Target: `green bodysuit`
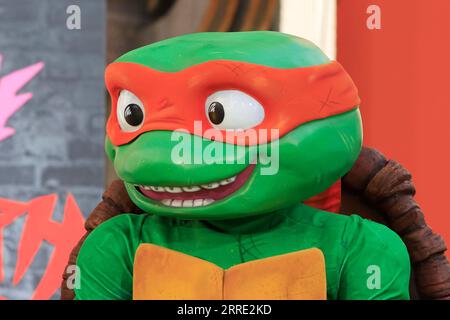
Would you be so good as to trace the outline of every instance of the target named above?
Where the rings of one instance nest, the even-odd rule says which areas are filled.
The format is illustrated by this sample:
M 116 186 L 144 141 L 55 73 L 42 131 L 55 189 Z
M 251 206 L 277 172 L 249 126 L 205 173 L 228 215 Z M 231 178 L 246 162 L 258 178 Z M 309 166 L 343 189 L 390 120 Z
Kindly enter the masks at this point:
M 325 255 L 326 269 L 327 293 L 328 299 L 409 299 L 409 280 L 410 270 L 408 254 L 403 243 L 395 233 L 384 226 L 355 216 L 347 216 L 320 211 L 304 205 L 300 205 L 294 208 L 255 218 L 217 223 L 198 221 L 184 221 L 144 214 L 124 214 L 113 218 L 102 224 L 89 235 L 80 251 L 77 264 L 80 268 L 80 286 L 76 291 L 76 299 L 132 299 L 132 291 L 134 254 L 140 243 L 152 243 L 204 259 L 225 268 L 244 262 L 314 247 L 321 249 Z M 370 287 L 371 266 L 379 267 L 380 283 L 379 289 Z

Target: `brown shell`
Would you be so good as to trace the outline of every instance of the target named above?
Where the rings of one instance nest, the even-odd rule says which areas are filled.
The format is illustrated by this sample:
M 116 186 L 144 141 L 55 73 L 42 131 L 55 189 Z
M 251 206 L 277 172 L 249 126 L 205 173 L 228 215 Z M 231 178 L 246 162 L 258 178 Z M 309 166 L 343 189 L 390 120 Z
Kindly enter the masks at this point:
M 401 165 L 395 161 L 386 159 L 382 154 L 372 148 L 363 148 L 359 158 L 349 173 L 343 178 L 342 203 L 341 213 L 359 212 L 367 218 L 384 223 L 401 237 L 408 249 L 412 265 L 413 275 L 413 288 L 412 297 L 420 299 L 450 299 L 450 265 L 445 255 L 446 245 L 442 237 L 434 233 L 425 221 L 423 212 L 414 199 L 415 189 L 411 179 L 411 174 Z M 353 211 L 356 207 L 359 211 Z

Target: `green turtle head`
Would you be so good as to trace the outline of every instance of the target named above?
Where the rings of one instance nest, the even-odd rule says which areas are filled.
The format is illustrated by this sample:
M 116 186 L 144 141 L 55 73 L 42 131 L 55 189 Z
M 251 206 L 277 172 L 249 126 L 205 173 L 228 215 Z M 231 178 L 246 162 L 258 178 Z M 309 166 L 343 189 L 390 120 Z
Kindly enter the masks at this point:
M 282 68 L 286 69 L 319 65 L 329 63 L 329 59 L 319 48 L 310 41 L 290 35 L 271 31 L 253 31 L 249 32 L 213 32 L 188 34 L 154 43 L 131 51 L 118 58 L 115 62 L 128 62 L 141 64 L 150 68 L 167 72 L 176 72 L 192 66 L 210 61 L 220 60 L 239 61 L 277 68 Z
M 310 111 L 311 117 L 293 126 L 308 101 L 299 97 L 287 97 L 296 85 L 296 78 L 285 77 L 294 69 L 314 72 L 314 67 L 327 66 L 332 62 L 310 41 L 281 33 L 265 32 L 197 33 L 166 40 L 134 50 L 117 59 L 110 67 L 117 68 L 106 75 L 108 88 L 112 96 L 112 114 L 107 125 L 106 151 L 118 175 L 124 182 L 132 201 L 146 212 L 185 219 L 231 219 L 273 212 L 301 202 L 327 189 L 350 169 L 360 151 L 362 139 L 361 119 L 357 105 L 350 106 L 344 111 L 320 117 L 317 111 Z M 245 132 L 266 123 L 267 141 L 255 143 L 238 143 L 205 135 L 203 131 L 183 130 L 186 119 L 199 121 L 204 127 L 211 126 L 225 134 L 229 132 Z M 245 65 L 245 72 L 233 76 L 227 75 L 241 64 Z M 263 97 L 258 96 L 258 90 L 269 90 L 274 84 L 278 89 Z M 313 73 L 306 78 L 305 86 L 318 77 Z M 272 129 L 284 128 L 280 135 L 272 134 Z M 220 64 L 227 73 L 221 73 Z M 293 110 L 292 116 L 285 110 Z

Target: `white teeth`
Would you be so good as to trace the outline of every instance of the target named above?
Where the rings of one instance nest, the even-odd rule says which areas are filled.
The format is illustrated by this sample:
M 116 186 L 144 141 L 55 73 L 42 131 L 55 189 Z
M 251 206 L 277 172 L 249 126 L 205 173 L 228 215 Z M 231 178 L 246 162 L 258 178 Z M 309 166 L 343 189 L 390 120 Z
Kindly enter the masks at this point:
M 209 190 L 218 188 L 218 187 L 227 185 L 232 183 L 236 181 L 236 176 L 224 179 L 217 182 L 213 182 L 208 184 L 203 184 L 199 186 L 197 185 L 192 186 L 176 187 L 149 186 L 142 185 L 136 186 L 146 190 L 150 190 L 156 192 L 180 193 L 185 192 L 195 192 L 199 191 L 203 188 Z M 194 205 L 195 207 L 195 202 Z
M 225 179 L 224 179 L 218 182 L 215 182 L 208 184 L 201 185 L 202 188 L 207 189 L 213 189 L 217 188 L 222 185 L 222 186 L 227 185 L 232 183 L 236 180 L 236 176 L 232 177 L 229 178 Z
M 204 199 L 203 202 L 203 206 L 209 205 L 210 204 L 214 202 L 214 200 L 212 199 Z
M 220 185 L 227 185 L 233 183 L 236 179 L 236 177 L 230 177 L 232 178 L 228 178 L 220 181 Z
M 164 189 L 166 192 L 173 193 L 181 193 L 183 191 L 182 188 L 178 187 L 164 187 Z
M 182 204 L 182 207 L 193 207 L 193 200 L 184 200 Z
M 203 199 L 197 199 L 195 200 L 194 201 L 193 206 L 195 207 L 202 206 L 203 204 Z
M 171 206 L 176 207 L 182 207 L 183 200 L 174 200 L 171 202 Z
M 212 199 L 205 199 L 185 200 L 181 200 L 165 199 L 160 202 L 164 205 L 171 207 L 195 207 L 206 206 L 213 203 L 215 201 Z
M 186 192 L 195 192 L 200 190 L 202 189 L 198 186 L 191 186 L 187 187 L 182 187 L 182 190 Z
M 214 189 L 219 187 L 220 185 L 219 183 L 215 182 L 213 183 L 201 185 L 202 188 L 207 189 Z

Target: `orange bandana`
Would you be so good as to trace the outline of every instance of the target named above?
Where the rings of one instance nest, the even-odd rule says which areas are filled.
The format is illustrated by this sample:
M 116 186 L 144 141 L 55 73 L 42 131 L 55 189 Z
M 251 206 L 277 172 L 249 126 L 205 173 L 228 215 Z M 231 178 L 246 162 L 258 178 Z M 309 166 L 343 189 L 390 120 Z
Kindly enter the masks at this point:
M 113 144 L 117 146 L 128 143 L 144 132 L 155 130 L 184 130 L 190 133 L 205 136 L 205 131 L 216 132 L 215 140 L 235 144 L 253 144 L 242 137 L 246 135 L 246 131 L 223 131 L 213 128 L 207 118 L 205 111 L 205 102 L 208 96 L 219 90 L 239 90 L 248 94 L 254 98 L 264 107 L 265 117 L 261 123 L 252 129 L 258 131 L 265 128 L 269 133 L 271 129 L 278 129 L 281 137 L 300 125 L 310 121 L 328 117 L 349 111 L 357 107 L 360 102 L 357 90 L 352 80 L 340 64 L 334 61 L 327 64 L 317 66 L 291 69 L 280 69 L 242 62 L 223 60 L 215 60 L 196 65 L 177 72 L 161 72 L 139 64 L 124 62 L 116 62 L 109 65 L 105 72 L 106 85 L 112 100 L 112 111 L 107 124 L 107 134 Z M 120 129 L 115 110 L 119 94 L 122 89 L 126 89 L 134 93 L 144 104 L 146 117 L 141 128 L 134 132 L 125 132 Z M 194 121 L 202 121 L 202 131 L 194 130 Z M 270 142 L 270 135 L 257 143 Z

